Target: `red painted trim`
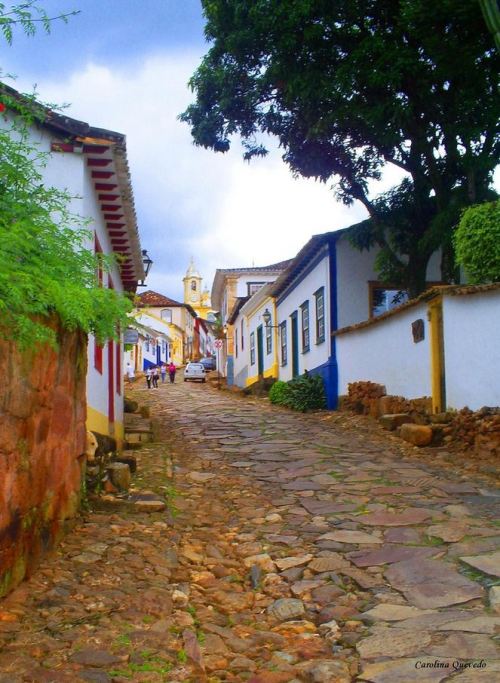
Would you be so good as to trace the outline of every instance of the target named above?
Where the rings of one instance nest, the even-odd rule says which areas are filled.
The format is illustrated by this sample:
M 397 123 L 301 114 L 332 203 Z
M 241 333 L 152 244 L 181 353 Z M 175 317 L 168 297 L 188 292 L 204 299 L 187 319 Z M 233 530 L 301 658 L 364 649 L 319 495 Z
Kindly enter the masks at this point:
M 121 210 L 121 206 L 119 204 L 115 205 L 111 204 L 102 204 L 101 207 L 102 211 L 110 211 L 112 212 Z
M 115 190 L 118 186 L 117 184 L 109 183 L 95 183 L 95 189 L 98 191 L 111 191 Z
M 94 369 L 102 375 L 103 371 L 103 346 L 98 344 L 96 340 L 94 340 Z
M 51 152 L 65 152 L 70 153 L 74 152 L 75 146 L 73 143 L 51 142 Z
M 101 201 L 115 201 L 121 198 L 119 194 L 99 194 L 98 196 L 98 200 Z
M 90 176 L 94 179 L 108 179 L 115 175 L 114 171 L 97 171 L 93 170 Z
M 119 219 L 123 218 L 123 215 L 112 215 L 114 214 L 105 213 L 104 216 L 105 220 L 108 220 Z
M 108 166 L 111 162 L 112 164 L 112 159 L 87 158 L 87 162 L 88 166 L 93 167 L 103 167 Z
M 88 144 L 84 144 L 83 149 L 84 153 L 98 154 L 102 154 L 107 151 L 109 150 L 109 146 L 105 146 Z
M 105 226 L 109 229 L 118 229 L 122 228 L 126 226 L 126 224 L 124 223 L 107 222 Z
M 116 391 L 119 396 L 122 392 L 122 377 L 121 362 L 122 346 L 121 342 L 117 342 L 116 345 Z
M 111 339 L 108 343 L 108 418 L 110 423 L 114 423 L 115 419 L 115 412 L 114 389 L 114 343 Z

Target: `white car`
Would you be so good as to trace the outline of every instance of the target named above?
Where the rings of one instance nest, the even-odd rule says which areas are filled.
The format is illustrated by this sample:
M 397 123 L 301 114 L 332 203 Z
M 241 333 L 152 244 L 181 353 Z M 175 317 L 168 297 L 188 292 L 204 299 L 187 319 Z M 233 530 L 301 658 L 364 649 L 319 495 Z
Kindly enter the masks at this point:
M 186 365 L 184 372 L 184 381 L 193 380 L 199 380 L 204 383 L 206 380 L 206 372 L 204 367 L 202 363 L 195 362 L 191 362 Z

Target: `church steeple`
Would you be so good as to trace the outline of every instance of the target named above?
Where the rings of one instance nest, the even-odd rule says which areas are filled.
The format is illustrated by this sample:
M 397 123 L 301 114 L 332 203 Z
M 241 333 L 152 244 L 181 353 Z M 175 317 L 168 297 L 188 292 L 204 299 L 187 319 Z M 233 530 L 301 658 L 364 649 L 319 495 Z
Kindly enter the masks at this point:
M 189 304 L 195 308 L 201 305 L 202 291 L 202 278 L 195 266 L 193 258 L 192 257 L 189 266 L 183 279 L 184 287 L 184 303 Z

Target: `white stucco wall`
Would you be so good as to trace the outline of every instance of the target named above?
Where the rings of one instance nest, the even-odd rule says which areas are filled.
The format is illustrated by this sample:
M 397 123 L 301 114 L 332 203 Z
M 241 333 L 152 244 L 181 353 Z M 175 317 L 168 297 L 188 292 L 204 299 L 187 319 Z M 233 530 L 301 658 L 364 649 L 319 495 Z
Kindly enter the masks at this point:
M 251 274 L 241 275 L 238 279 L 237 284 L 237 288 L 236 297 L 244 297 L 248 296 L 248 284 L 257 283 L 265 283 L 274 282 L 277 278 L 278 274 L 270 274 L 254 273 L 256 274 Z
M 233 355 L 234 381 L 235 385 L 242 387 L 246 387 L 246 380 L 248 376 L 249 354 L 249 336 L 247 330 L 247 321 L 244 315 L 240 312 L 237 317 L 232 328 L 234 337 L 234 347 L 235 351 Z M 244 349 L 241 349 L 241 328 L 242 322 L 245 332 Z M 237 353 L 236 352 L 236 343 L 238 348 Z
M 310 371 L 326 362 L 329 356 L 330 344 L 330 295 L 329 262 L 327 253 L 316 266 L 294 287 L 289 288 L 282 300 L 278 299 L 277 310 L 277 324 L 286 322 L 287 332 L 287 362 L 286 366 L 281 366 L 281 349 L 278 345 L 279 379 L 285 381 L 292 379 L 292 344 L 290 315 L 296 310 L 298 320 L 299 374 L 303 373 L 306 369 Z M 321 344 L 316 344 L 316 304 L 314 292 L 324 286 L 325 339 Z M 308 352 L 303 353 L 301 335 L 301 312 L 300 307 L 305 301 L 309 301 L 309 316 L 310 344 Z
M 263 343 L 263 376 L 269 376 L 276 361 L 276 348 L 279 343 L 279 339 L 276 328 L 270 327 L 271 339 L 270 353 L 267 353 L 266 336 L 266 328 L 264 320 L 262 316 L 265 310 L 274 311 L 274 306 L 272 300 L 267 297 L 247 316 L 247 336 L 248 342 L 245 349 L 248 365 L 248 378 L 257 378 L 258 372 L 258 352 L 257 331 L 259 327 L 262 327 Z M 255 362 L 252 366 L 250 362 L 250 340 L 251 334 L 254 334 L 255 344 Z M 271 325 L 276 325 L 274 318 L 274 313 L 272 313 L 273 317 L 271 321 Z
M 375 258 L 380 250 L 376 247 L 368 251 L 359 251 L 352 246 L 346 236 L 342 236 L 337 243 L 337 276 L 338 328 L 346 327 L 370 319 L 370 300 L 369 281 L 379 281 L 380 277 L 374 269 Z M 440 252 L 436 252 L 431 258 L 428 265 L 426 278 L 428 282 L 435 282 L 440 281 Z
M 444 347 L 446 382 L 446 402 L 448 407 L 459 409 L 466 406 L 473 410 L 486 406 L 500 406 L 500 290 L 463 296 L 445 296 L 443 302 Z
M 385 385 L 388 394 L 401 395 L 407 398 L 415 398 L 431 395 L 431 372 L 430 331 L 427 319 L 427 305 L 423 303 L 365 328 L 341 334 L 336 337 L 336 347 L 339 377 L 339 395 L 346 395 L 348 383 L 358 381 L 370 381 Z M 413 342 L 411 323 L 418 319 L 424 319 L 425 339 L 418 343 Z

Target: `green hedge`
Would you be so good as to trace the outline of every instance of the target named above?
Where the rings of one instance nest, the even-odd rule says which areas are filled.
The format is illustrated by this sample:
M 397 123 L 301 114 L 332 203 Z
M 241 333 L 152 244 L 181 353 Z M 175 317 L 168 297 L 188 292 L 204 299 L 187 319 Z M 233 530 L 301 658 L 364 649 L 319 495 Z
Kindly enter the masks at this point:
M 323 379 L 318 375 L 311 375 L 306 371 L 302 376 L 295 378 L 288 382 L 279 381 L 275 382 L 270 391 L 269 398 L 272 403 L 286 406 L 298 411 L 303 412 L 310 410 L 326 408 L 326 399 Z

